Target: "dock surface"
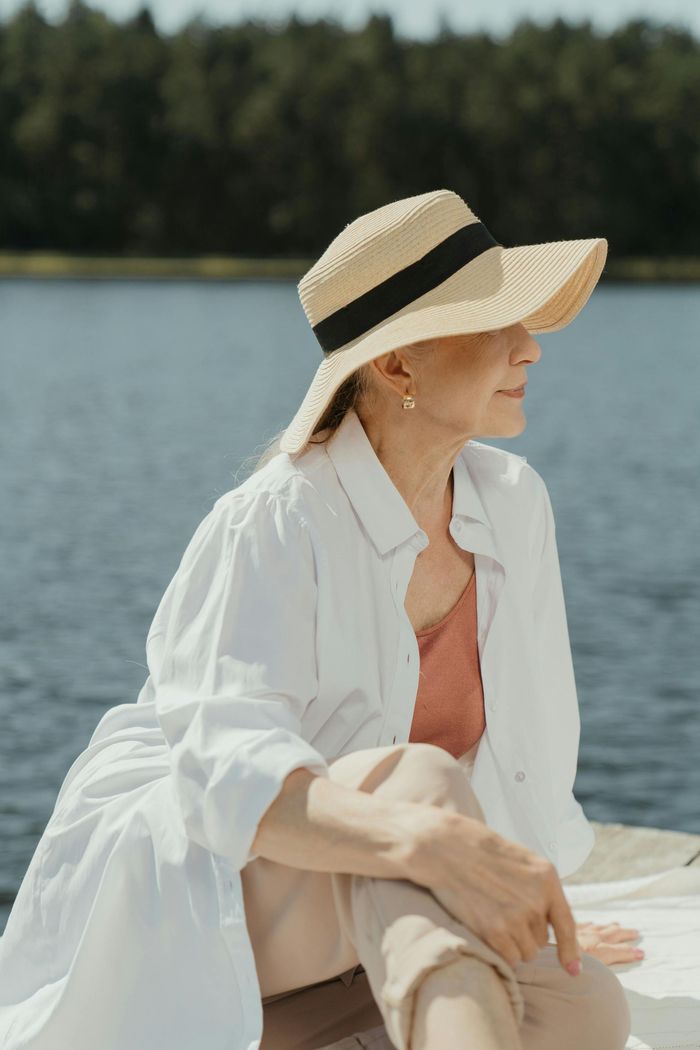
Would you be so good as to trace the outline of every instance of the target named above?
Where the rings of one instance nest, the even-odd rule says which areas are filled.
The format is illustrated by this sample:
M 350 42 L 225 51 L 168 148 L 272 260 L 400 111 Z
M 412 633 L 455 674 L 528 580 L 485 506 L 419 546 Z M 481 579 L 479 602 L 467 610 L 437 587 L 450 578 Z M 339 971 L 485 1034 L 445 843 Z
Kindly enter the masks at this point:
M 592 851 L 583 866 L 571 875 L 561 880 L 563 885 L 608 881 L 649 875 L 677 866 L 695 866 L 700 868 L 700 834 L 695 834 L 642 826 L 634 826 L 616 823 L 603 823 L 590 820 L 596 834 L 596 841 Z

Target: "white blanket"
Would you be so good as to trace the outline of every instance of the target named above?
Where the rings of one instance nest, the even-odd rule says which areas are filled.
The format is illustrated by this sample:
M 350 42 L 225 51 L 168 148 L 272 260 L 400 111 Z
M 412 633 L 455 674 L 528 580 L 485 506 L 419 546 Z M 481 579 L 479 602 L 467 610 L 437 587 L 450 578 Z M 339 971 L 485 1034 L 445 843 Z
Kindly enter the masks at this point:
M 633 943 L 644 949 L 646 957 L 639 962 L 611 965 L 625 989 L 632 1015 L 632 1029 L 626 1047 L 630 1050 L 700 1050 L 700 867 L 675 867 L 653 875 L 615 881 L 563 886 L 576 921 L 601 923 L 612 921 L 639 929 L 641 937 Z

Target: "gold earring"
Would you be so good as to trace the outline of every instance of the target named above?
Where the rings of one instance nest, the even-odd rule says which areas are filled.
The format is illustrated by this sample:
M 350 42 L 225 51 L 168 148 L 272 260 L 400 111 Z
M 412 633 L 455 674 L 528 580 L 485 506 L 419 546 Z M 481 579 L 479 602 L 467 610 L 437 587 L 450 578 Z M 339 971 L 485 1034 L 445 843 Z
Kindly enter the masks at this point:
M 415 407 L 415 398 L 411 395 L 403 395 L 402 406 L 405 409 L 411 409 Z

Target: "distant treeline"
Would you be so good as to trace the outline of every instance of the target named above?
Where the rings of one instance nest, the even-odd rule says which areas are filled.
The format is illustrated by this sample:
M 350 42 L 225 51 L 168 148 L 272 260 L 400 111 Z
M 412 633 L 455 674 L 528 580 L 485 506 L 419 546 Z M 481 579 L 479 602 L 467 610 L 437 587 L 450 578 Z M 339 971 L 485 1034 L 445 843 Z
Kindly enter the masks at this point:
M 602 235 L 608 237 L 612 256 L 700 255 L 700 41 L 684 30 L 637 19 L 607 34 L 589 24 L 519 22 L 507 39 L 453 32 L 447 25 L 429 42 L 401 38 L 387 15 L 372 15 L 361 30 L 347 30 L 335 21 L 246 22 L 215 28 L 196 18 L 176 34 L 159 33 L 147 8 L 121 23 L 74 0 L 61 24 L 48 23 L 30 2 L 0 26 L 0 248 L 102 254 L 312 257 L 353 217 L 393 199 L 443 187 L 459 191 L 502 244 Z

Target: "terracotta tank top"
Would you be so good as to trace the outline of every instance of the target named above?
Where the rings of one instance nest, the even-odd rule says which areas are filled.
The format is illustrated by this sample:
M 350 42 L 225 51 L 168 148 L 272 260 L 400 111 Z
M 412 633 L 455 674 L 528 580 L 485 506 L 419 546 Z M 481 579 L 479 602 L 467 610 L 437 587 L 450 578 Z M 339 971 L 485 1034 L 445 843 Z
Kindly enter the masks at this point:
M 409 740 L 433 743 L 444 748 L 456 758 L 465 760 L 465 764 L 472 763 L 480 739 L 485 729 L 484 700 L 477 643 L 476 576 L 475 571 L 458 601 L 442 620 L 431 627 L 416 632 L 420 655 L 419 683 Z

